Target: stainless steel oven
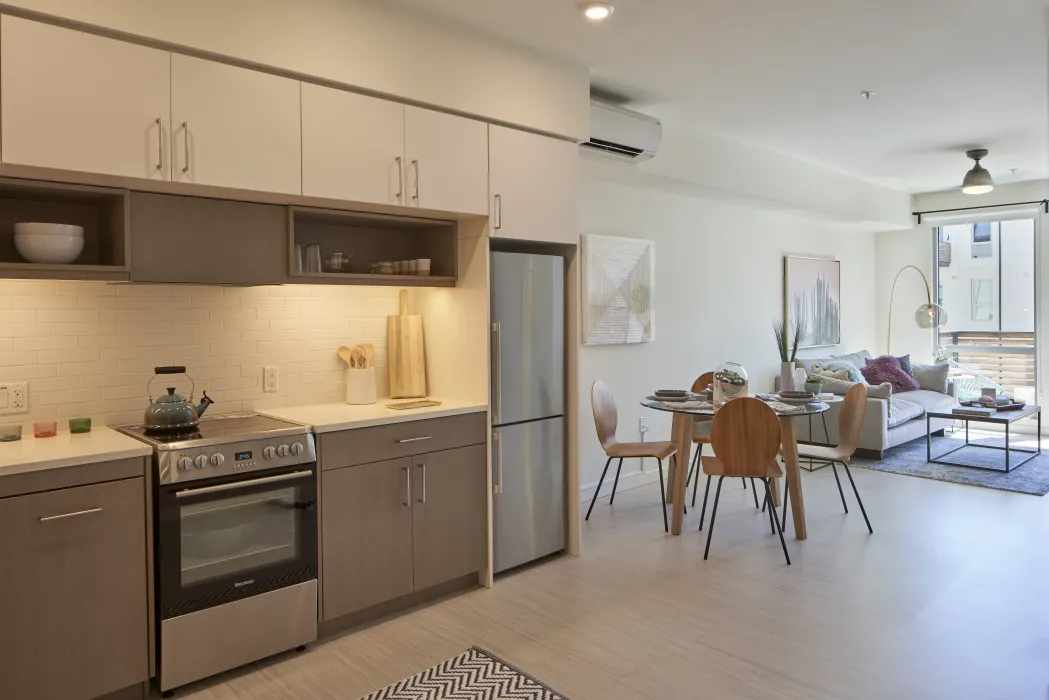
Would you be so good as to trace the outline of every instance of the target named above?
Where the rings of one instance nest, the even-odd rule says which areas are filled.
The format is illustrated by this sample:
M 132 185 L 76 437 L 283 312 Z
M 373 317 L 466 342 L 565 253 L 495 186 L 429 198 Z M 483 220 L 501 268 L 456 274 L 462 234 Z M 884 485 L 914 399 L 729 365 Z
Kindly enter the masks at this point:
M 159 487 L 157 500 L 158 588 L 158 611 L 161 621 L 317 578 L 317 524 L 315 464 L 310 463 L 246 478 L 238 476 Z
M 240 414 L 201 419 L 190 434 L 155 433 L 141 425 L 121 427 L 122 431 L 154 446 L 154 563 L 157 683 L 166 697 L 174 688 L 316 640 L 317 631 L 318 545 L 316 450 L 307 426 L 255 414 Z

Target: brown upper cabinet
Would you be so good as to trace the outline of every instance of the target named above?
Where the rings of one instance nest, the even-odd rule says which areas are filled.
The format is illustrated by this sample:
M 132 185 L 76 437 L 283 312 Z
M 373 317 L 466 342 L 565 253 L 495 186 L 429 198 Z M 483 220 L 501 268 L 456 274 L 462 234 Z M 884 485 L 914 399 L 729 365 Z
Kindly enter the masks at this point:
M 289 194 L 301 194 L 301 155 L 300 82 L 290 79 L 179 54 L 171 54 L 172 173 L 174 181 Z
M 0 99 L 2 114 L 2 159 L 5 164 L 24 165 L 160 180 L 170 180 L 170 56 L 169 52 L 5 15 L 0 18 Z
M 569 244 L 578 244 L 579 157 L 577 144 L 504 127 L 492 125 L 490 129 L 490 148 L 492 205 L 491 236 L 501 238 Z

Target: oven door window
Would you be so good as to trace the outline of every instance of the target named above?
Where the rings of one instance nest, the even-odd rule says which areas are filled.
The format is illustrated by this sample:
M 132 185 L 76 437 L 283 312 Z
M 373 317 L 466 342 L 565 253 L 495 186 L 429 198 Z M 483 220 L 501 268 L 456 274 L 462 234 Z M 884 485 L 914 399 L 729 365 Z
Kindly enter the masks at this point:
M 298 529 L 301 525 L 301 509 L 295 508 L 300 496 L 295 486 L 276 486 L 270 489 L 247 494 L 234 493 L 202 502 L 179 504 L 180 563 L 180 575 L 182 588 L 211 581 L 244 575 L 246 579 L 233 585 L 253 583 L 250 572 L 296 561 L 301 557 Z

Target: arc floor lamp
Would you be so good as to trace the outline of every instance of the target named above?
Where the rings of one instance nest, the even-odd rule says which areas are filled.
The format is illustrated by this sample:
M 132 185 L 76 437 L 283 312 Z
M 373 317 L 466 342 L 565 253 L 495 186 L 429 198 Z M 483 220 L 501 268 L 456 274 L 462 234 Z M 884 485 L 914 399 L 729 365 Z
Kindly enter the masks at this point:
M 941 306 L 932 302 L 930 284 L 924 272 L 914 265 L 906 265 L 895 276 L 890 296 L 887 335 L 887 353 L 891 353 L 892 313 L 895 290 L 900 277 L 906 270 L 911 269 L 917 272 L 924 282 L 927 295 L 927 301 L 915 310 L 914 319 L 917 326 L 923 329 L 931 329 L 944 326 L 948 319 L 946 310 Z

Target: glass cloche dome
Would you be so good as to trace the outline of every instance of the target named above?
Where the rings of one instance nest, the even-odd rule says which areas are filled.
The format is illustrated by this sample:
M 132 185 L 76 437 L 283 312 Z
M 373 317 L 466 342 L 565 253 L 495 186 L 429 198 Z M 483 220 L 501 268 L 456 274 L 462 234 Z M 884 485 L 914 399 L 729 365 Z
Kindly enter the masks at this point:
M 748 395 L 749 382 L 747 373 L 744 367 L 737 363 L 731 362 L 725 362 L 715 369 L 713 385 L 714 391 L 713 399 L 716 404 L 729 399 Z

